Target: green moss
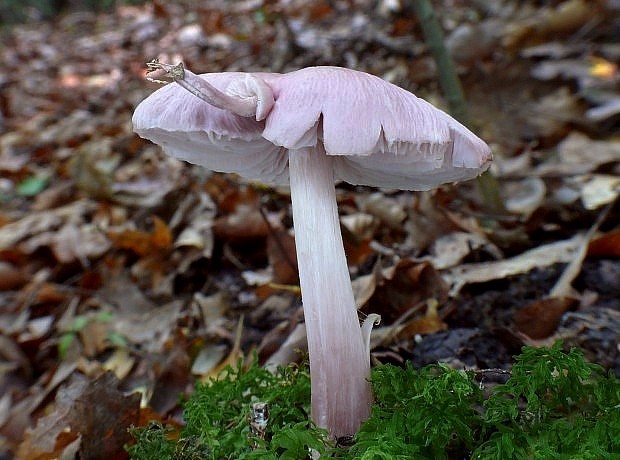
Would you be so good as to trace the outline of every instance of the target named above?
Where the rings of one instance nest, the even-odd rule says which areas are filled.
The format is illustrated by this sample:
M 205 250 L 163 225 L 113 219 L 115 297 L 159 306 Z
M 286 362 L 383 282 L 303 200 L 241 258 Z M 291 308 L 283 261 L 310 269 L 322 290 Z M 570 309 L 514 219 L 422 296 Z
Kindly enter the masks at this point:
M 186 425 L 179 433 L 156 423 L 131 431 L 137 443 L 127 448 L 132 459 L 306 459 L 311 449 L 319 455 L 350 459 L 377 460 L 467 458 L 579 459 L 620 458 L 620 381 L 613 373 L 606 374 L 600 366 L 586 362 L 578 349 L 562 352 L 562 344 L 558 343 L 550 348 L 523 348 L 505 384 L 485 389 L 477 379 L 477 373 L 451 369 L 444 365 L 434 365 L 418 370 L 409 365 L 403 368 L 387 365 L 372 369 L 372 382 L 376 397 L 371 416 L 362 426 L 349 450 L 339 449 L 329 442 L 325 432 L 314 427 L 309 420 L 310 384 L 307 366 L 290 366 L 272 373 L 255 365 L 246 370 L 230 368 L 214 382 L 199 386 L 184 406 Z M 265 430 L 258 436 L 250 430 L 250 408 L 255 402 L 267 403 L 269 410 L 269 418 Z
M 326 440 L 327 433 L 314 427 L 309 420 L 310 382 L 307 364 L 301 367 L 293 365 L 271 372 L 254 365 L 245 371 L 240 363 L 236 368 L 229 367 L 216 379 L 207 384 L 198 384 L 194 393 L 184 405 L 185 428 L 176 436 L 182 439 L 195 439 L 205 448 L 202 459 L 302 459 L 310 447 L 320 453 L 325 453 L 328 447 Z M 159 435 L 146 431 L 134 430 L 135 445 L 127 448 L 132 458 L 143 460 L 169 457 L 150 456 L 150 452 L 172 452 L 175 444 L 164 427 L 158 426 Z M 250 428 L 250 414 L 252 403 L 266 403 L 269 411 L 268 420 L 265 431 L 259 435 L 253 434 Z M 171 459 L 191 458 L 177 451 Z M 145 444 L 152 444 L 154 449 L 147 449 Z

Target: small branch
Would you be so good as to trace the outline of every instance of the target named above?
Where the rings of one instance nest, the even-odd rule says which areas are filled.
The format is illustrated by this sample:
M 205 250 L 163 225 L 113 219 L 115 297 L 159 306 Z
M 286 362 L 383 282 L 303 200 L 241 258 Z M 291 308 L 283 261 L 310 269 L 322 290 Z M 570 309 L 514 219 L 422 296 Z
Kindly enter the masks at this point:
M 430 1 L 426 0 L 412 0 L 412 6 L 418 18 L 428 47 L 437 65 L 440 83 L 448 104 L 450 113 L 465 126 L 472 127 L 462 86 L 454 67 L 453 62 L 445 45 L 444 35 Z M 487 171 L 477 178 L 477 185 L 488 209 L 492 212 L 499 214 L 505 213 L 505 208 L 501 197 L 497 180 Z

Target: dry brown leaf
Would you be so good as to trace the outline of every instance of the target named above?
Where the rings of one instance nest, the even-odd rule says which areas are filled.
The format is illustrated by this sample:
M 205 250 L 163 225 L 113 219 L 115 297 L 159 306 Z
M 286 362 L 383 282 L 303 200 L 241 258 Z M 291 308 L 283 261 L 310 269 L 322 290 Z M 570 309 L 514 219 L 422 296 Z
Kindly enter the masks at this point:
M 49 247 L 52 251 L 58 262 L 67 264 L 78 260 L 84 267 L 88 266 L 90 259 L 99 257 L 108 251 L 111 245 L 109 240 L 96 226 L 88 224 L 77 225 L 73 223 L 68 223 L 56 231 L 50 232 L 46 232 L 38 234 L 20 244 L 19 247 L 24 253 L 31 254 L 41 247 Z
M 192 364 L 191 371 L 192 374 L 200 378 L 212 374 L 214 368 L 225 358 L 229 348 L 228 346 L 221 344 L 208 344 L 201 348 Z
M 544 138 L 561 135 L 566 125 L 572 121 L 579 120 L 581 116 L 582 112 L 577 96 L 567 87 L 563 86 L 533 102 L 527 109 L 533 114 L 528 117 L 528 123 L 535 128 L 538 135 Z
M 507 25 L 503 39 L 504 46 L 511 48 L 521 46 L 525 43 L 529 44 L 541 42 L 557 35 L 571 32 L 584 25 L 596 16 L 598 10 L 585 0 L 567 0 L 555 6 L 540 8 L 529 10 L 532 16 L 528 18 L 519 18 Z
M 376 192 L 369 195 L 360 195 L 356 197 L 356 201 L 360 210 L 377 218 L 382 223 L 393 229 L 400 229 L 404 220 L 406 219 L 407 215 L 402 203 L 392 197 L 387 196 L 380 192 Z M 370 227 L 373 222 L 364 222 L 364 227 Z
M 191 377 L 190 370 L 190 359 L 187 353 L 187 346 L 183 340 L 176 340 L 171 344 L 171 348 L 166 350 L 164 362 L 160 365 L 149 400 L 149 404 L 155 412 L 162 414 L 166 414 L 176 407 L 179 400 L 179 396 L 185 394 L 189 387 Z
M 581 133 L 573 131 L 557 145 L 557 153 L 541 164 L 534 169 L 534 174 L 545 176 L 552 176 L 575 175 L 584 174 L 595 170 L 602 165 L 607 163 L 620 162 L 620 142 L 614 139 L 604 140 L 593 140 Z
M 546 186 L 543 180 L 537 177 L 529 177 L 517 181 L 507 182 L 502 185 L 502 191 L 505 198 L 504 205 L 509 212 L 521 214 L 528 216 L 541 207 L 546 195 Z
M 398 330 L 397 337 L 402 340 L 405 339 L 409 339 L 418 335 L 426 335 L 435 333 L 447 329 L 448 325 L 439 318 L 438 311 L 438 303 L 436 299 L 429 299 L 427 302 L 426 312 L 424 316 L 412 319 L 406 323 Z
M 301 323 L 296 325 L 294 329 L 289 333 L 285 340 L 281 344 L 275 353 L 271 354 L 265 363 L 266 368 L 274 369 L 280 366 L 285 366 L 290 363 L 298 361 L 301 356 L 301 353 L 307 352 L 307 338 L 305 324 Z M 286 324 L 285 328 L 288 332 L 290 329 L 290 325 Z M 265 347 L 262 343 L 258 350 L 263 350 Z
M 67 299 L 68 295 L 66 291 L 62 290 L 61 286 L 53 283 L 43 281 L 43 282 L 36 280 L 32 281 L 19 292 L 18 301 L 19 302 L 29 305 L 38 304 L 59 304 Z
M 108 336 L 111 329 L 111 326 L 109 322 L 97 321 L 94 314 L 89 316 L 89 320 L 84 327 L 79 331 L 80 341 L 82 345 L 82 351 L 85 357 L 91 358 L 103 351 L 109 346 Z
M 583 242 L 583 236 L 577 235 L 570 239 L 539 246 L 514 257 L 498 261 L 469 264 L 464 264 L 442 272 L 443 279 L 451 286 L 450 291 L 451 296 L 455 296 L 464 285 L 472 283 L 481 283 L 528 272 L 535 268 L 547 267 L 557 263 L 567 263 L 572 261 Z
M 514 318 L 514 322 L 518 331 L 526 335 L 530 338 L 536 340 L 545 338 L 554 333 L 557 328 L 564 313 L 576 304 L 577 300 L 570 298 L 549 298 L 538 300 L 524 307 L 517 312 Z
M 70 204 L 52 210 L 48 210 L 29 214 L 18 220 L 0 227 L 0 249 L 7 249 L 12 247 L 20 241 L 28 237 L 42 233 L 61 226 L 69 220 L 74 221 L 93 211 L 96 207 L 95 203 L 87 200 L 79 200 Z
M 420 262 L 407 259 L 399 261 L 395 266 L 381 270 L 381 276 L 377 280 L 377 287 L 366 308 L 369 311 L 379 314 L 387 320 L 397 318 L 412 307 L 433 298 L 442 303 L 448 299 L 448 287 L 437 270 L 427 261 Z
M 206 258 L 211 258 L 214 245 L 213 225 L 216 212 L 216 205 L 208 194 L 204 192 L 199 192 L 197 196 L 189 195 L 181 202 L 170 222 L 171 229 L 183 228 L 174 243 L 175 248 L 182 248 L 186 247 L 199 249 L 202 256 Z
M 268 225 L 260 211 L 252 204 L 238 204 L 235 208 L 234 212 L 220 217 L 215 220 L 213 228 L 215 236 L 220 239 L 232 243 L 266 237 L 269 233 L 269 229 Z
M 112 373 L 106 373 L 92 382 L 86 377 L 79 374 L 74 374 L 68 384 L 60 389 L 57 393 L 53 412 L 40 419 L 35 427 L 27 430 L 23 441 L 17 451 L 18 458 L 27 460 L 59 457 L 68 445 L 79 437 L 81 439 L 80 458 L 124 458 L 126 454 L 123 447 L 130 439 L 127 428 L 138 423 L 139 417 L 139 406 L 140 396 L 136 394 L 126 396 L 117 390 L 118 382 Z
M 132 343 L 140 345 L 143 349 L 152 352 L 157 352 L 161 351 L 165 343 L 173 335 L 178 317 L 180 311 L 183 305 L 183 301 L 177 300 L 161 306 L 154 306 L 150 311 L 136 312 L 128 311 L 131 305 L 125 302 L 121 303 L 120 311 L 116 312 L 114 316 L 114 321 L 110 323 L 114 331 L 122 336 Z
M 241 346 L 241 341 L 243 330 L 243 323 L 244 317 L 242 316 L 239 321 L 235 332 L 234 341 L 229 353 L 224 360 L 223 360 L 216 366 L 212 368 L 210 372 L 202 376 L 200 380 L 201 382 L 206 383 L 222 374 L 228 366 L 234 367 L 244 356 Z
M 616 231 L 612 231 L 602 235 L 592 240 L 589 245 L 587 255 L 589 257 L 594 257 L 615 258 L 620 257 L 620 230 Z
M 294 237 L 284 229 L 275 229 L 267 239 L 267 253 L 269 265 L 272 269 L 272 282 L 277 284 L 286 285 L 298 285 L 299 282 L 297 270 L 297 257 Z
M 359 276 L 352 281 L 352 287 L 357 308 L 360 309 L 371 299 L 376 289 L 378 276 L 380 278 L 378 264 L 376 264 L 372 274 Z
M 137 230 L 112 231 L 108 232 L 108 236 L 115 246 L 120 248 L 129 250 L 141 256 L 158 253 L 169 249 L 172 243 L 172 234 L 166 223 L 159 217 L 153 215 L 153 230 L 149 232 Z
M 439 238 L 434 242 L 429 251 L 431 255 L 430 261 L 436 269 L 441 270 L 453 267 L 459 264 L 462 260 L 473 252 L 483 249 L 497 258 L 501 257 L 501 251 L 483 235 L 478 233 L 453 232 Z
M 27 282 L 28 278 L 26 271 L 15 266 L 9 263 L 0 261 L 0 291 L 14 290 L 22 286 Z

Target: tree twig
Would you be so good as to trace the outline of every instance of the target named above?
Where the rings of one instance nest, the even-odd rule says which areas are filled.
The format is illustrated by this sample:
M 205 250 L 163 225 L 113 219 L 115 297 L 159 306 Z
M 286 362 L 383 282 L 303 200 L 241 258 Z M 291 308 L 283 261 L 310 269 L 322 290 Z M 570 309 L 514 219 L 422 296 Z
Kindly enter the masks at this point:
M 437 65 L 440 84 L 452 115 L 466 126 L 471 127 L 468 111 L 463 89 L 452 60 L 445 45 L 444 35 L 430 1 L 426 0 L 410 0 L 424 35 L 427 46 Z M 501 214 L 506 211 L 500 195 L 499 186 L 496 179 L 487 171 L 477 179 L 477 184 L 487 208 L 492 212 Z

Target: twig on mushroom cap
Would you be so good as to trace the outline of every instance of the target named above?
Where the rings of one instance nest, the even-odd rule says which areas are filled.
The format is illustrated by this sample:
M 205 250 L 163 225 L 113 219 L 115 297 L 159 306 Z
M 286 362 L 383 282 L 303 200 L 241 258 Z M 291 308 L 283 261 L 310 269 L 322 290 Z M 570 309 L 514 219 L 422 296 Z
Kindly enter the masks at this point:
M 146 79 L 153 82 L 163 84 L 167 84 L 184 78 L 184 67 L 182 62 L 175 66 L 169 64 L 161 63 L 158 58 L 156 58 L 146 63 L 147 69 Z M 168 78 L 172 81 L 160 80 L 160 78 Z
M 240 97 L 222 92 L 206 81 L 185 68 L 182 62 L 176 65 L 162 63 L 156 58 L 147 63 L 148 72 L 146 78 L 150 81 L 163 84 L 175 82 L 195 96 L 212 105 L 221 109 L 230 111 L 243 117 L 256 116 L 257 121 L 262 120 L 267 114 L 273 104 L 273 95 L 270 88 L 263 82 L 248 75 L 242 85 L 234 86 L 235 92 L 247 90 L 247 97 Z M 170 78 L 170 82 L 160 78 Z

